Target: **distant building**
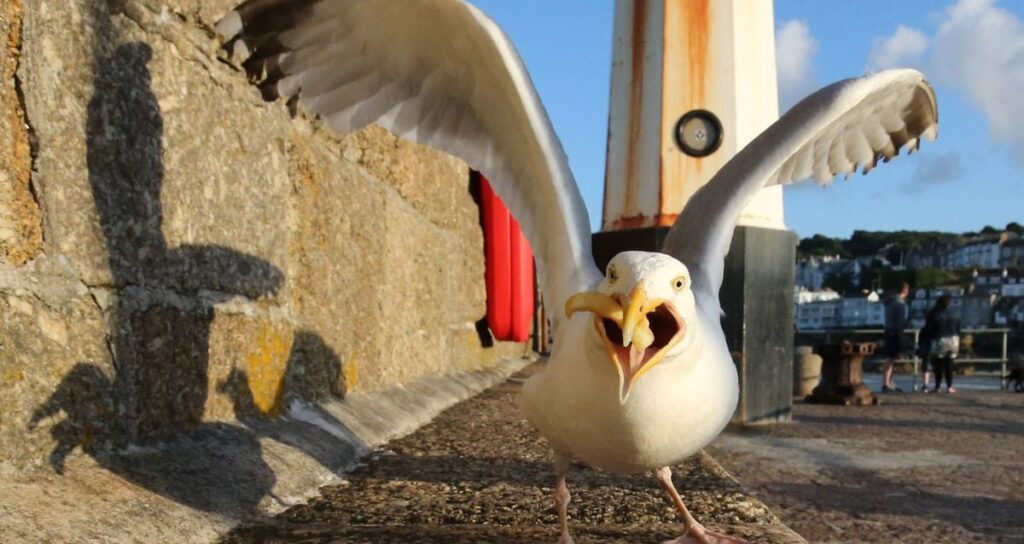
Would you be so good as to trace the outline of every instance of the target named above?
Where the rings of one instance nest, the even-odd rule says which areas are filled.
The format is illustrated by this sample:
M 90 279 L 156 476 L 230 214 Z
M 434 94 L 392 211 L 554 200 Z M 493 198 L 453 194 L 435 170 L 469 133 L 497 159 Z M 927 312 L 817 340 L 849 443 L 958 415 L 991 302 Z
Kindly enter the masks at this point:
M 947 286 L 930 289 L 917 289 L 908 300 L 910 316 L 909 315 L 911 325 L 916 328 L 923 327 L 927 313 L 936 303 L 940 296 L 947 295 L 951 297 L 951 307 L 955 312 L 959 313 L 963 302 L 962 298 L 965 291 L 962 287 L 956 286 Z
M 1024 327 L 1024 276 L 1019 269 L 1013 272 L 1003 270 L 999 287 L 1001 296 L 993 312 L 993 325 L 999 327 L 1007 326 L 1016 327 Z
M 797 261 L 795 269 L 795 285 L 813 291 L 821 290 L 826 276 L 829 272 L 831 264 L 842 261 L 838 256 L 811 256 Z
M 966 328 L 985 328 L 991 326 L 993 319 L 993 312 L 1001 296 L 1002 285 L 1006 276 L 1006 271 L 981 271 L 975 270 L 972 281 L 962 298 L 960 317 L 962 326 Z
M 812 290 L 797 286 L 794 290 L 794 303 L 798 305 L 815 302 L 836 300 L 840 298 L 839 293 L 830 289 Z
M 797 305 L 796 310 L 796 327 L 800 331 L 831 329 L 836 328 L 840 326 L 839 315 L 839 308 L 840 302 L 838 298 L 831 300 L 822 300 L 805 303 Z
M 993 314 L 993 324 L 998 327 L 1020 327 L 1024 326 L 1024 297 L 1010 297 L 1000 299 L 995 308 Z
M 1019 238 L 1012 240 L 1008 240 L 1003 243 L 1000 252 L 999 266 L 1004 267 L 1013 267 L 1020 268 L 1024 267 L 1024 239 Z
M 958 242 L 939 243 L 906 250 L 901 257 L 904 269 L 938 268 L 947 269 L 979 268 L 984 269 L 1024 266 L 1024 240 L 1014 232 L 1006 232 L 981 236 L 969 239 L 962 239 Z
M 840 294 L 829 289 L 821 290 L 813 290 L 797 287 L 794 292 L 796 327 L 801 331 L 835 328 L 839 326 L 839 304 Z
M 945 254 L 941 261 L 941 268 L 949 269 L 970 268 L 997 268 L 999 265 L 1002 236 L 993 236 L 972 240 Z
M 1000 287 L 1000 293 L 1002 297 L 1024 297 L 1024 277 L 1015 277 L 1013 278 L 1008 278 L 1007 282 L 1002 284 Z
M 921 328 L 928 312 L 942 295 L 951 296 L 951 308 L 957 313 L 964 328 L 1024 326 L 1024 237 L 1014 232 L 1006 231 L 900 251 L 888 245 L 875 256 L 847 259 L 835 257 L 810 257 L 797 263 L 794 298 L 798 330 L 818 330 L 832 328 L 874 328 L 884 326 L 884 304 L 874 292 L 856 293 L 841 296 L 822 287 L 829 277 L 844 277 L 855 285 L 860 284 L 862 273 L 870 267 L 914 270 L 923 268 L 960 269 L 975 269 L 972 282 L 967 287 L 951 286 L 915 290 L 907 300 L 910 326 Z M 885 257 L 895 259 L 895 263 L 889 262 Z
M 994 292 L 982 289 L 971 289 L 962 299 L 960 314 L 962 327 L 967 328 L 986 328 L 992 323 L 994 310 L 1000 299 L 998 291 Z
M 957 245 L 953 243 L 937 243 L 925 246 L 909 249 L 903 254 L 903 266 L 907 269 L 937 268 L 941 268 L 943 256 L 955 249 Z
M 844 328 L 854 328 L 879 327 L 884 326 L 884 304 L 880 303 L 879 295 L 873 291 L 868 293 L 848 295 L 843 297 L 839 300 L 840 326 Z

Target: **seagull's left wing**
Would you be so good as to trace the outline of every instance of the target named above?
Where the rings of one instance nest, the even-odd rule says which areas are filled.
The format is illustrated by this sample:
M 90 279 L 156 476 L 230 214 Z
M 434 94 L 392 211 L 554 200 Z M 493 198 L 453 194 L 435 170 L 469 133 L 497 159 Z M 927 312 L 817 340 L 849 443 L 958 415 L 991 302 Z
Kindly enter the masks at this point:
M 724 166 L 707 184 L 694 194 L 671 229 L 662 249 L 680 260 L 692 271 L 694 293 L 708 304 L 718 304 L 718 291 L 722 282 L 724 259 L 728 251 L 735 225 L 742 210 L 759 189 L 769 185 L 794 183 L 813 177 L 821 184 L 828 184 L 836 174 L 851 174 L 860 168 L 866 174 L 881 160 L 886 161 L 898 155 L 901 149 L 917 150 L 922 136 L 933 140 L 937 134 L 938 111 L 934 91 L 923 75 L 913 69 L 886 71 L 859 78 L 840 81 L 823 88 L 804 99 L 753 140 Z
M 296 96 L 300 108 L 321 118 L 332 129 L 345 133 L 375 122 L 403 138 L 438 148 L 462 159 L 488 177 L 496 191 L 522 226 L 536 256 L 545 300 L 552 308 L 562 308 L 566 299 L 577 291 L 591 288 L 601 279 L 591 254 L 589 220 L 563 150 L 519 56 L 503 31 L 478 9 L 461 0 L 247 0 L 221 20 L 216 28 L 245 60 L 244 66 L 268 99 Z M 551 313 L 557 325 L 562 312 Z

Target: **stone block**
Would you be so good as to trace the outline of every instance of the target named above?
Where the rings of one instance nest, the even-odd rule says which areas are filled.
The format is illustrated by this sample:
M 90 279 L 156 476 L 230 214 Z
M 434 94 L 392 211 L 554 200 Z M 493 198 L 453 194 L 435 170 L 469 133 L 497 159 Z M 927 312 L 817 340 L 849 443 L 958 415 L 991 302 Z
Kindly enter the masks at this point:
M 332 146 L 311 136 L 293 131 L 289 139 L 289 166 L 294 192 L 293 204 L 297 219 L 296 228 L 290 240 L 291 265 L 288 280 L 296 317 L 303 328 L 317 332 L 345 364 L 351 365 L 349 389 L 375 385 L 362 380 L 364 365 L 374 364 L 377 346 L 383 342 L 385 334 L 377 292 L 387 288 L 384 269 L 387 265 L 383 232 L 385 228 L 384 200 L 387 187 L 367 176 L 360 170 L 343 159 Z
M 200 23 L 211 28 L 222 17 L 232 9 L 238 6 L 242 2 L 238 0 L 163 0 L 159 2 L 155 0 L 150 0 L 146 3 L 157 6 L 165 6 L 170 11 L 177 15 Z
M 293 361 L 290 356 L 295 340 L 295 334 L 289 322 L 272 318 L 268 312 L 257 310 L 250 315 L 217 311 L 211 323 L 209 351 L 209 376 L 203 387 L 210 392 L 205 405 L 205 419 L 209 421 L 230 421 L 238 417 L 275 417 L 283 414 L 287 406 L 287 376 Z
M 22 44 L 22 2 L 17 1 L 0 4 L 0 263 L 22 265 L 42 250 L 42 229 L 41 210 L 32 193 L 31 178 L 32 159 L 29 132 L 19 94 L 17 74 Z
M 462 232 L 478 223 L 473 207 L 467 205 L 467 201 L 471 202 L 468 190 L 469 169 L 462 161 L 436 150 L 400 139 L 380 127 L 371 126 L 346 138 L 341 142 L 343 155 L 375 178 L 393 187 L 404 200 L 436 226 L 452 232 Z
M 17 400 L 0 418 L 0 459 L 22 466 L 51 462 L 56 469 L 76 447 L 93 454 L 101 445 L 170 438 L 183 432 L 216 429 L 223 421 L 280 416 L 294 399 L 310 402 L 382 390 L 417 379 L 493 365 L 503 357 L 522 355 L 521 344 L 488 344 L 473 326 L 485 313 L 483 241 L 465 164 L 451 157 L 401 140 L 375 126 L 348 136 L 333 135 L 302 114 L 292 119 L 284 103 L 265 104 L 239 71 L 222 61 L 209 26 L 241 0 L 24 0 L 0 6 L 0 196 L 0 392 Z
M 133 395 L 136 399 L 135 420 L 138 427 L 138 436 L 145 438 L 166 437 L 179 432 L 195 430 L 202 421 L 208 394 L 208 377 L 209 335 L 213 312 L 209 309 L 199 308 L 191 310 L 163 307 L 156 307 L 130 315 L 131 341 L 135 364 L 132 376 Z
M 0 411 L 0 465 L 8 463 L 16 467 L 37 466 L 47 461 L 58 471 L 62 468 L 64 458 L 78 446 L 88 450 L 94 445 L 121 432 L 113 363 L 106 342 L 107 322 L 89 295 L 67 299 L 57 307 L 43 304 L 32 294 L 0 293 L 0 398 L 4 399 L 4 409 Z
M 453 159 L 416 146 L 410 148 L 379 128 L 371 127 L 339 142 L 341 154 L 329 144 L 294 130 L 288 141 L 290 167 L 298 226 L 291 242 L 292 268 L 288 279 L 302 326 L 319 332 L 341 360 L 349 377 L 346 390 L 372 391 L 422 376 L 473 367 L 473 363 L 455 363 L 467 350 L 492 361 L 522 350 L 504 345 L 494 346 L 495 357 L 488 357 L 478 336 L 464 334 L 485 314 L 484 263 L 478 211 L 468 190 L 468 169 L 452 164 Z M 426 170 L 425 183 L 434 190 L 418 193 L 422 205 L 402 194 L 394 185 L 415 186 L 411 173 L 431 157 L 442 166 Z M 400 148 L 390 165 L 382 156 L 387 148 Z
M 26 27 L 35 39 L 25 41 L 22 73 L 33 92 L 26 94 L 27 113 L 38 141 L 37 178 L 51 236 L 46 240 L 54 252 L 67 256 L 89 285 L 139 284 L 182 289 L 231 289 L 217 281 L 224 273 L 257 267 L 254 259 L 280 266 L 286 259 L 288 177 L 283 140 L 288 124 L 286 109 L 263 104 L 243 80 L 226 87 L 210 73 L 212 60 L 194 61 L 214 52 L 213 42 L 196 45 L 184 38 L 174 42 L 145 29 L 155 15 L 136 2 L 118 13 L 111 13 L 107 2 L 51 2 L 37 0 L 26 5 Z M 231 260 L 238 255 L 251 256 L 250 262 Z M 68 32 L 68 25 L 81 27 L 83 32 Z

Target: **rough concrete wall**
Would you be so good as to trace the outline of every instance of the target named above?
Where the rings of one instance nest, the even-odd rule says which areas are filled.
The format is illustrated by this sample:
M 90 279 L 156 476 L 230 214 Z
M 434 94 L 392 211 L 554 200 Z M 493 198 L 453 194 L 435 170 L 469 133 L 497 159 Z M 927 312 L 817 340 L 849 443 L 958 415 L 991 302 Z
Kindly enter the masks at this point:
M 0 262 L 20 265 L 37 255 L 41 249 L 42 239 L 41 214 L 30 187 L 31 156 L 30 135 L 25 121 L 19 82 L 15 76 L 19 62 L 22 34 L 22 0 L 10 0 L 0 5 L 0 149 L 8 150 L 0 155 Z
M 0 395 L 8 404 L 0 414 L 0 462 L 19 467 L 49 463 L 58 470 L 69 451 L 172 435 L 245 414 L 279 414 L 290 398 L 342 397 L 350 391 L 374 391 L 420 377 L 476 368 L 524 351 L 519 344 L 484 348 L 473 324 L 484 315 L 482 241 L 465 165 L 445 155 L 402 142 L 376 127 L 343 138 L 329 134 L 313 121 L 291 117 L 284 104 L 265 104 L 237 70 L 221 59 L 211 25 L 238 0 L 22 0 L 0 4 L 0 71 L 0 385 Z

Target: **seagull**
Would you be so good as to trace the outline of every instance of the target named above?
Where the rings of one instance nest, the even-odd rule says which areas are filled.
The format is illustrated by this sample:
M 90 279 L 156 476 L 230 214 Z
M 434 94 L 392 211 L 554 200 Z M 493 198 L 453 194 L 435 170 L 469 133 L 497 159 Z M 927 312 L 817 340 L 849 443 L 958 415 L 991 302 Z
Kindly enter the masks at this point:
M 556 482 L 553 499 L 559 518 L 559 544 L 572 543 L 566 512 L 570 497 L 565 477 L 573 458 L 600 469 L 623 473 L 652 473 L 671 498 L 685 525 L 683 536 L 673 542 L 744 542 L 704 527 L 691 516 L 673 483 L 670 469 L 715 439 L 731 418 L 738 399 L 738 378 L 720 323 L 719 289 L 722 283 L 724 261 L 740 211 L 760 188 L 814 179 L 825 186 L 837 175 L 869 170 L 937 135 L 937 105 L 934 91 L 922 74 L 910 69 L 889 70 L 831 84 L 805 98 L 734 156 L 688 203 L 669 232 L 661 253 L 628 251 L 615 256 L 604 271 L 597 270 L 591 254 L 589 220 L 565 154 L 521 58 L 502 29 L 483 12 L 463 0 L 247 0 L 221 19 L 215 28 L 267 100 L 287 99 L 334 130 L 345 134 L 375 122 L 400 137 L 447 152 L 485 175 L 519 222 L 534 249 L 544 304 L 566 312 L 554 312 L 552 352 L 545 368 L 523 384 L 522 406 L 526 416 L 554 449 Z

